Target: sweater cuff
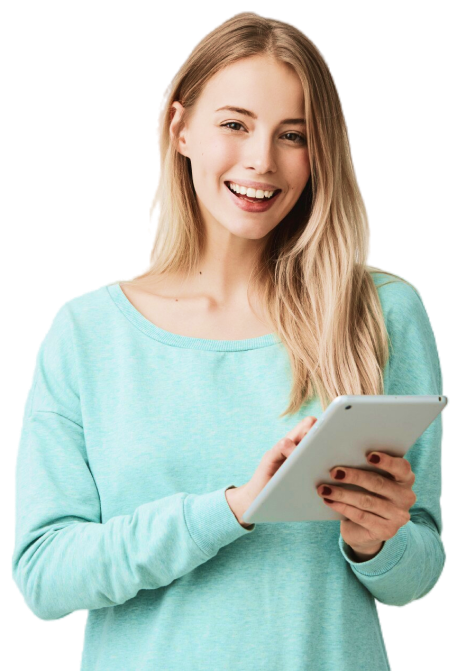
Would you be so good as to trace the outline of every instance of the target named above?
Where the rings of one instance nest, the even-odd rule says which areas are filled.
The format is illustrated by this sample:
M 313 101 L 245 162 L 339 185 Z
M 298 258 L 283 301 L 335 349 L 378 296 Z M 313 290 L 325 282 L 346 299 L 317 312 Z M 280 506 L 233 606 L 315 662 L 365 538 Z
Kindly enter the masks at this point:
M 220 548 L 255 530 L 255 523 L 249 528 L 243 527 L 236 518 L 228 503 L 225 493 L 227 489 L 234 487 L 234 485 L 227 485 L 216 491 L 200 495 L 188 494 L 184 500 L 184 512 L 186 524 L 191 536 L 201 550 L 210 557 L 214 556 Z
M 344 541 L 340 531 L 339 540 L 339 545 L 341 552 L 346 560 L 352 567 L 357 572 L 363 575 L 370 576 L 380 575 L 386 573 L 399 562 L 407 546 L 407 538 L 408 534 L 406 524 L 398 529 L 398 532 L 391 538 L 385 541 L 383 546 L 379 553 L 369 560 L 360 562 L 354 561 L 352 553 L 352 548 Z

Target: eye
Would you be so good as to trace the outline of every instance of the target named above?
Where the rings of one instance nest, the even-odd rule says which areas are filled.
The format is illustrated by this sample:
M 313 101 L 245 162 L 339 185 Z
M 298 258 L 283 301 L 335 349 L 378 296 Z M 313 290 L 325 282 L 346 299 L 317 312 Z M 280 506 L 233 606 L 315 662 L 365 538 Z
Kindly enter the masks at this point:
M 289 140 L 294 144 L 306 144 L 306 138 L 298 133 L 285 133 L 284 137 L 291 135 L 295 137 L 295 140 Z M 242 128 L 244 128 L 243 124 L 238 123 L 238 121 L 227 121 L 228 122 L 219 125 L 223 128 L 227 128 L 228 130 L 237 131 L 237 128 L 230 128 L 230 126 L 239 126 Z
M 228 128 L 228 126 L 233 125 L 241 126 L 243 125 L 238 122 L 228 122 L 224 124 L 221 124 L 221 127 L 224 127 L 230 130 L 234 131 L 236 129 L 230 128 Z M 244 126 L 243 127 L 244 129 Z
M 298 141 L 293 141 L 294 143 L 299 144 L 304 144 L 306 140 L 307 139 L 303 136 L 299 134 L 292 132 L 290 132 L 285 134 L 286 135 L 293 135 L 297 137 L 298 139 Z

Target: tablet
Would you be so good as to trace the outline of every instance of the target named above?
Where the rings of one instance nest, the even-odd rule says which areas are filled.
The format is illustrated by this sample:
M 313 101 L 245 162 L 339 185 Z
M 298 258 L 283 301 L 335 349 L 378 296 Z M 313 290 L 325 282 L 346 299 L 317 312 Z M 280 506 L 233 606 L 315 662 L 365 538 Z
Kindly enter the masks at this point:
M 357 491 L 368 491 L 356 485 L 333 480 L 328 472 L 336 466 L 344 466 L 377 472 L 387 476 L 387 472 L 369 463 L 366 458 L 371 451 L 385 452 L 392 456 L 403 457 L 449 402 L 446 396 L 424 395 L 399 396 L 389 395 L 343 395 L 335 398 L 262 490 L 242 516 L 244 523 L 345 520 L 345 516 L 326 505 L 316 490 L 322 484 L 336 485 Z

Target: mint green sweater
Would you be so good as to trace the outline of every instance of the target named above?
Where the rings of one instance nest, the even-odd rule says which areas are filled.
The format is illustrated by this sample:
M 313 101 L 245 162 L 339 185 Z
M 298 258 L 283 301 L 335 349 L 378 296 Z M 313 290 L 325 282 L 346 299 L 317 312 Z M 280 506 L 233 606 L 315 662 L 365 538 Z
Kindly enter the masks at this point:
M 225 489 L 248 482 L 266 452 L 305 416 L 323 414 L 317 398 L 309 402 L 293 417 L 277 418 L 288 404 L 292 371 L 285 348 L 275 334 L 241 340 L 209 340 L 174 334 L 155 326 L 130 303 L 117 282 L 68 300 L 58 311 L 39 348 L 34 375 L 25 409 L 16 469 L 16 533 L 11 573 L 28 607 L 42 620 L 56 620 L 80 609 L 88 610 L 81 669 L 87 671 L 231 671 L 378 671 L 390 669 L 375 602 L 402 606 L 425 596 L 438 581 L 446 559 L 441 536 L 441 414 L 406 453 L 416 477 L 411 518 L 372 560 L 355 562 L 340 533 L 340 521 L 293 523 L 258 523 L 249 530 L 240 525 L 226 500 Z M 398 281 L 378 287 L 391 344 L 390 359 L 384 372 L 385 394 L 442 394 L 442 376 L 432 327 L 419 294 L 407 284 Z M 375 284 L 394 279 L 375 272 Z

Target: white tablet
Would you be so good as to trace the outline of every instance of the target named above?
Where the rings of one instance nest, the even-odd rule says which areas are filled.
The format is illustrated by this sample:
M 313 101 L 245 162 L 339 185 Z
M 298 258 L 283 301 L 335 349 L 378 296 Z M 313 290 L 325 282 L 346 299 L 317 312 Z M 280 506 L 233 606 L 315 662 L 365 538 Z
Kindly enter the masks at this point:
M 367 491 L 358 486 L 333 480 L 328 472 L 338 465 L 378 472 L 387 475 L 385 471 L 370 464 L 366 457 L 371 451 L 381 451 L 393 456 L 403 457 L 448 403 L 447 396 L 421 395 L 402 396 L 386 395 L 342 395 L 334 399 L 252 503 L 242 516 L 244 523 L 343 520 L 348 518 L 327 506 L 317 492 L 317 487 L 322 484 L 336 485 L 357 491 Z

